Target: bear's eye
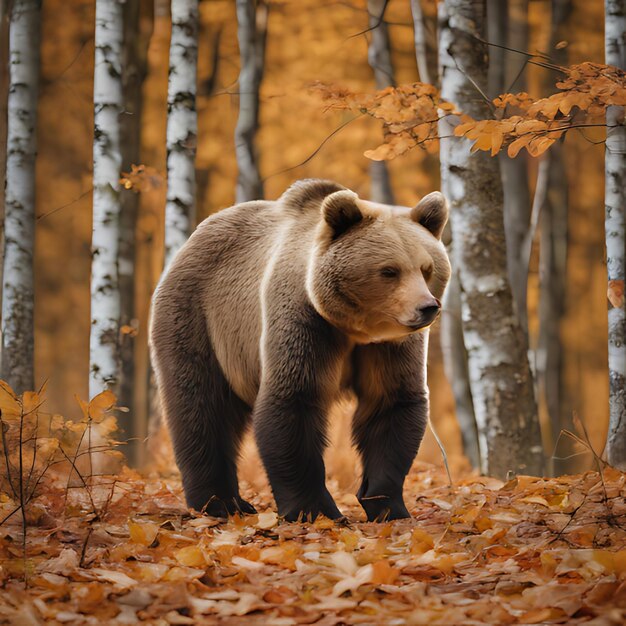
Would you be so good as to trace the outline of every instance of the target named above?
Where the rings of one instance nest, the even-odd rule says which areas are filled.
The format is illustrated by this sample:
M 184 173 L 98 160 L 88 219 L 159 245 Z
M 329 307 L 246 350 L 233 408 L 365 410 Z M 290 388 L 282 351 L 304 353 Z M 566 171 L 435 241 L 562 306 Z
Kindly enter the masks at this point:
M 385 278 L 397 278 L 400 274 L 400 268 L 393 266 L 386 266 L 382 268 L 381 267 L 380 272 L 381 276 Z
M 425 280 L 427 281 L 431 278 L 433 271 L 433 267 L 432 265 L 421 269 L 422 273 Z

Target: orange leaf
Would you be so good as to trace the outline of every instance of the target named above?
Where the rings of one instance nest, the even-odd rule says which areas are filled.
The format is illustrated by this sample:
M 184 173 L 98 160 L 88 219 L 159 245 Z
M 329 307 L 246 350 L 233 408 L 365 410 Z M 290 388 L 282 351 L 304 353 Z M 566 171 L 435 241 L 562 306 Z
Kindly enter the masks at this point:
M 613 307 L 618 308 L 622 308 L 624 305 L 624 280 L 609 280 L 608 283 L 607 296 L 609 300 Z
M 19 417 L 21 414 L 21 408 L 18 397 L 8 384 L 4 381 L 0 380 L 0 410 L 2 413 L 2 417 L 6 419 L 8 416 Z
M 521 149 L 529 143 L 532 138 L 532 135 L 525 135 L 520 137 L 511 143 L 508 148 L 507 153 L 510 158 L 515 158 Z
M 155 540 L 159 530 L 159 525 L 154 522 L 145 522 L 139 523 L 129 519 L 128 525 L 130 537 L 133 542 L 146 546 L 150 546 Z
M 552 137 L 546 136 L 533 138 L 530 142 L 527 147 L 528 152 L 533 156 L 538 156 L 544 152 L 554 143 L 556 139 Z
M 503 142 L 504 137 L 503 132 L 498 129 L 493 129 L 491 137 L 491 156 L 495 156 L 500 150 Z
M 106 390 L 95 396 L 88 404 L 88 413 L 92 420 L 97 423 L 105 417 L 106 413 L 113 409 L 117 399 L 114 393 L 110 390 Z
M 182 565 L 188 567 L 204 567 L 206 564 L 206 560 L 203 552 L 198 546 L 192 545 L 180 549 L 174 553 L 176 560 Z
M 373 570 L 371 582 L 374 584 L 394 584 L 400 573 L 400 570 L 391 566 L 387 560 L 374 562 L 372 565 Z
M 411 538 L 411 552 L 415 554 L 422 554 L 433 548 L 434 544 L 434 539 L 427 533 L 419 528 L 414 528 Z

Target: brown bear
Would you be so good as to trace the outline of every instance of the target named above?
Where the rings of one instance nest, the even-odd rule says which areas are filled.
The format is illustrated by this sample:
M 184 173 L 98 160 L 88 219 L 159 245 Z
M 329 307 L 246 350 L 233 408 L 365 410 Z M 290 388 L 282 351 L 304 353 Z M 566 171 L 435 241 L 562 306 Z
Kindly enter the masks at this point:
M 423 436 L 429 411 L 426 377 L 427 330 L 440 312 L 440 301 L 451 270 L 440 236 L 447 220 L 447 204 L 439 191 L 427 195 L 414 209 L 371 203 L 332 181 L 306 180 L 295 183 L 276 201 L 252 201 L 226 209 L 203 221 L 178 253 L 158 286 L 153 301 L 151 332 L 152 357 L 188 505 L 216 516 L 254 512 L 254 508 L 239 496 L 236 464 L 240 442 L 250 421 L 280 515 L 289 520 L 325 515 L 333 519 L 343 517 L 325 485 L 324 452 L 328 409 L 344 389 L 351 389 L 359 402 L 353 420 L 353 439 L 362 460 L 362 482 L 357 496 L 369 520 L 396 519 L 410 516 L 402 498 L 403 484 Z

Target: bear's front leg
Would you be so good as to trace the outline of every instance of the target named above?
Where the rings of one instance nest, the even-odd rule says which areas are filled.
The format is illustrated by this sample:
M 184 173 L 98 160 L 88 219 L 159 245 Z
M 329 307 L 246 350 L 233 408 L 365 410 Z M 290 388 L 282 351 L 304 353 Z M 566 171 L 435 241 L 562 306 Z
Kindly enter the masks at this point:
M 428 418 L 429 403 L 425 379 L 425 350 L 420 336 L 413 336 L 401 343 L 361 346 L 357 352 L 355 388 L 359 402 L 353 421 L 353 440 L 361 456 L 363 475 L 357 497 L 366 513 L 368 521 L 383 521 L 411 517 L 403 501 L 403 485 L 423 437 Z
M 266 334 L 261 385 L 254 407 L 253 420 L 256 441 L 276 502 L 279 514 L 289 521 L 312 520 L 321 514 L 335 520 L 343 517 L 326 487 L 323 454 L 326 443 L 326 422 L 328 409 L 338 389 L 342 356 L 341 340 L 322 318 L 311 313 L 304 319 L 290 319 L 271 325 Z
M 254 425 L 257 444 L 268 476 L 279 514 L 288 521 L 313 520 L 321 514 L 335 520 L 343 517 L 325 485 L 325 468 L 323 459 L 325 415 L 321 414 L 319 405 L 312 399 L 295 394 L 289 397 L 278 397 L 265 391 L 256 402 L 254 414 Z

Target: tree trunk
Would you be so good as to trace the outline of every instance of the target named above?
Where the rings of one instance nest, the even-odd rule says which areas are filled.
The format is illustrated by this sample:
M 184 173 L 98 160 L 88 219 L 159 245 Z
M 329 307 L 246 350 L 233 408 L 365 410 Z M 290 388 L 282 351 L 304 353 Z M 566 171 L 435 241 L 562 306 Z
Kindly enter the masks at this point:
M 504 478 L 509 471 L 538 474 L 543 472 L 542 445 L 524 334 L 514 312 L 511 291 L 507 278 L 505 238 L 502 211 L 503 199 L 498 160 L 482 152 L 470 155 L 470 142 L 453 136 L 454 121 L 446 116 L 440 123 L 442 180 L 445 194 L 450 199 L 454 262 L 458 272 L 461 286 L 463 334 L 468 354 L 471 389 L 477 423 L 483 471 Z M 446 0 L 439 5 L 440 41 L 440 59 L 442 96 L 476 119 L 484 119 L 490 112 L 478 89 L 486 91 L 488 50 L 477 38 L 485 39 L 485 0 Z
M 455 266 L 453 266 L 450 281 L 444 298 L 440 332 L 440 342 L 444 365 L 444 371 L 452 389 L 455 405 L 455 412 L 461 435 L 464 453 L 473 468 L 480 467 L 480 454 L 477 430 L 469 382 L 467 355 L 464 343 L 461 316 L 461 302 L 459 276 Z M 420 81 L 436 85 L 440 84 L 437 71 L 430 68 L 437 63 L 432 58 L 433 47 L 428 45 L 425 21 L 420 0 L 411 0 L 416 56 Z M 450 240 L 450 228 L 448 224 L 444 237 L 449 256 L 453 257 L 452 249 L 454 242 Z M 445 185 L 442 186 L 445 194 Z
M 536 375 L 540 397 L 544 400 L 551 431 L 552 450 L 563 428 L 572 429 L 570 414 L 565 414 L 561 411 L 562 397 L 562 350 L 560 330 L 565 308 L 566 286 L 566 270 L 568 243 L 568 182 L 564 159 L 562 141 L 558 141 L 543 157 L 539 167 L 537 193 L 544 189 L 543 197 L 538 198 L 539 222 L 539 332 L 536 351 Z M 572 4 L 571 0 L 552 0 L 550 54 L 555 64 L 567 65 L 567 48 L 556 50 L 556 44 L 567 36 L 566 27 Z M 550 92 L 554 90 L 555 75 L 551 73 L 546 76 L 546 89 Z M 576 459 L 561 462 L 558 470 L 567 469 L 574 470 Z M 545 176 L 545 184 L 541 181 Z
M 378 90 L 395 85 L 388 28 L 383 18 L 387 0 L 368 0 L 368 6 L 370 38 L 368 49 L 368 60 L 374 74 L 376 89 Z M 390 204 L 394 204 L 394 198 L 390 180 L 388 166 L 385 161 L 371 161 L 370 166 L 370 197 L 372 201 Z
M 198 45 L 198 0 L 173 0 L 171 5 L 172 19 L 172 31 L 170 47 L 170 66 L 168 86 L 167 157 L 167 194 L 165 228 L 165 266 L 167 267 L 176 253 L 185 242 L 191 233 L 195 216 L 195 158 L 197 135 L 196 89 Z
M 124 4 L 123 83 L 124 114 L 121 118 L 121 129 L 122 171 L 127 172 L 140 163 L 140 141 L 142 114 L 142 87 L 147 69 L 147 54 L 151 31 L 153 8 L 153 0 L 141 0 Z M 138 326 L 135 309 L 136 229 L 139 207 L 139 194 L 131 190 L 122 190 L 120 197 L 121 204 L 119 254 L 120 324 L 130 330 Z M 138 461 L 139 443 L 145 434 L 145 426 L 134 407 L 135 375 L 135 332 L 121 332 L 120 339 L 121 376 L 117 404 L 129 408 L 129 412 L 121 414 L 117 419 L 127 436 L 135 438 L 126 446 L 125 453 L 127 460 L 134 465 Z
M 552 435 L 552 448 L 557 441 L 562 427 L 572 427 L 561 422 L 561 356 L 560 323 L 563 316 L 565 302 L 567 247 L 568 188 L 566 171 L 564 166 L 561 142 L 557 142 L 543 157 L 540 167 L 539 176 L 547 176 L 546 187 L 547 192 L 541 204 L 539 222 L 540 226 L 539 279 L 540 283 L 539 306 L 539 333 L 536 352 L 536 370 L 539 392 L 544 397 Z
M 236 192 L 236 202 L 242 202 L 263 198 L 263 184 L 260 177 L 255 142 L 255 138 L 258 128 L 259 106 L 259 91 L 264 69 L 265 42 L 267 33 L 268 5 L 262 0 L 236 0 L 238 27 L 238 37 L 240 53 L 239 96 L 239 115 L 235 131 L 235 144 L 238 173 Z
M 411 0 L 411 8 L 414 31 L 414 44 L 419 77 L 420 82 L 432 84 L 432 77 L 428 65 L 426 34 L 423 13 L 420 0 Z
M 529 259 L 526 253 L 530 222 L 531 206 L 530 189 L 528 173 L 528 161 L 525 151 L 512 160 L 503 150 L 499 155 L 504 198 L 504 221 L 506 240 L 507 266 L 508 276 L 519 321 L 528 337 L 528 326 L 527 297 Z M 509 0 L 506 4 L 506 19 L 500 18 L 500 29 L 504 20 L 506 38 L 498 38 L 497 43 L 504 44 L 513 49 L 524 51 L 528 48 L 528 0 Z M 492 74 L 491 95 L 494 97 L 511 89 L 515 91 L 526 91 L 525 56 L 508 51 L 500 56 L 502 67 L 500 72 Z M 497 24 L 492 25 L 497 29 Z
M 92 397 L 106 388 L 117 392 L 120 379 L 120 301 L 118 260 L 120 233 L 120 174 L 122 158 L 120 144 L 121 127 L 120 120 L 124 105 L 122 87 L 123 27 L 123 0 L 96 0 L 94 88 L 93 211 L 91 290 L 90 380 L 89 392 Z
M 38 86 L 39 82 L 40 0 L 14 0 L 10 17 L 9 48 L 10 60 L 7 129 L 7 147 L 5 201 L 5 241 L 3 275 L 2 327 L 2 376 L 17 393 L 34 389 L 34 288 L 33 265 L 35 209 L 35 171 Z
M 7 147 L 7 109 L 9 74 L 9 31 L 8 8 L 8 0 L 0 0 L 0 190 L 5 190 Z M 0 194 L 0 279 L 3 274 L 4 250 L 5 239 L 4 234 L 5 208 L 5 199 L 4 194 Z M 0 327 L 0 365 L 2 350 L 2 332 Z M 2 309 L 2 286 L 0 282 L 0 312 Z
M 626 274 L 626 235 L 625 231 L 626 213 L 626 126 L 624 120 L 624 107 L 608 107 L 606 118 L 607 130 L 605 161 L 605 220 L 609 305 L 608 317 L 609 391 L 610 416 L 606 450 L 607 461 L 616 467 L 626 470 L 626 299 L 624 293 Z M 626 70 L 626 0 L 605 0 L 605 49 L 606 63 Z
M 468 361 L 467 352 L 465 348 L 461 315 L 461 291 L 458 272 L 453 270 L 443 301 L 443 312 L 441 320 L 441 345 L 444 358 L 444 367 L 446 376 L 451 386 L 455 402 L 455 411 L 461 434 L 464 453 L 470 462 L 472 468 L 480 469 L 480 452 L 477 427 L 469 381 Z M 452 249 L 453 243 L 449 248 L 449 254 L 453 255 Z
M 507 45 L 508 7 L 508 0 L 486 0 L 487 8 L 487 41 L 494 45 L 488 47 L 489 62 L 488 67 L 487 89 L 486 92 L 489 98 L 492 99 L 504 92 L 504 87 L 506 64 L 506 53 L 503 46 Z

